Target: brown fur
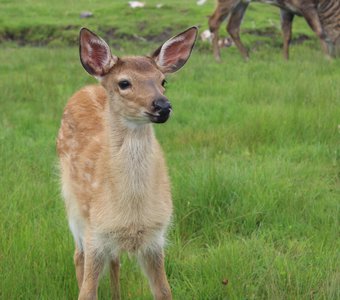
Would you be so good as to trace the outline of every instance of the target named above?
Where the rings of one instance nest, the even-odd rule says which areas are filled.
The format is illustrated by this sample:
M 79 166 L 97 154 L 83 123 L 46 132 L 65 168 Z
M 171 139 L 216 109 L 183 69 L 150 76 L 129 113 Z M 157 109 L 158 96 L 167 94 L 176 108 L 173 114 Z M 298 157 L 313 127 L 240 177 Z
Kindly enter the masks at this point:
M 82 47 L 80 52 L 82 64 L 87 71 L 101 80 L 101 85 L 86 86 L 72 96 L 65 108 L 57 140 L 57 150 L 60 162 L 62 186 L 70 227 L 75 239 L 76 247 L 74 257 L 77 279 L 80 290 L 79 299 L 96 299 L 99 275 L 103 268 L 105 260 L 110 260 L 110 275 L 113 292 L 113 299 L 120 299 L 119 276 L 119 255 L 123 250 L 136 255 L 148 278 L 155 299 L 171 299 L 171 293 L 164 267 L 164 257 L 163 250 L 165 233 L 171 221 L 172 205 L 169 180 L 162 150 L 156 139 L 150 119 L 150 113 L 154 117 L 158 113 L 155 109 L 155 100 L 160 99 L 165 101 L 163 82 L 165 69 L 177 70 L 188 59 L 197 34 L 197 29 L 193 27 L 166 43 L 161 57 L 127 57 L 119 58 L 111 55 L 107 44 L 96 35 L 85 29 L 81 31 L 80 40 Z M 124 89 L 118 84 L 125 80 L 130 82 L 129 88 Z M 166 65 L 163 61 L 170 61 L 170 66 Z M 177 49 L 176 43 L 178 39 L 180 42 Z
M 283 36 L 283 52 L 284 58 L 289 59 L 289 45 L 291 40 L 293 19 L 295 15 L 303 16 L 311 28 L 319 38 L 323 51 L 327 55 L 335 56 L 339 52 L 340 44 L 340 2 L 337 0 L 257 0 L 260 2 L 268 3 L 279 7 L 281 12 L 281 25 Z M 218 33 L 220 25 L 225 19 L 229 17 L 227 26 L 227 30 L 244 59 L 248 59 L 249 56 L 248 51 L 243 44 L 239 36 L 241 22 L 245 12 L 251 0 L 218 0 L 216 9 L 213 14 L 209 19 L 209 26 L 210 30 L 213 34 L 213 51 L 215 59 L 218 61 L 220 60 L 220 50 L 218 44 Z

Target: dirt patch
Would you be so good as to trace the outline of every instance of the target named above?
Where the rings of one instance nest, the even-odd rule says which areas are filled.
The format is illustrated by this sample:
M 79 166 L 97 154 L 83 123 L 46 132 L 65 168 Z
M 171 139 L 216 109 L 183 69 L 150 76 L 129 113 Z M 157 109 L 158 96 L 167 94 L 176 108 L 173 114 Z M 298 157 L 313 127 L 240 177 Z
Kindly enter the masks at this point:
M 165 41 L 174 35 L 174 31 L 177 32 L 177 30 L 173 30 L 175 29 L 172 27 L 170 28 L 165 28 L 161 33 L 152 35 L 146 35 L 146 37 L 145 37 L 148 41 L 157 42 L 163 42 Z
M 255 36 L 271 38 L 278 36 L 279 32 L 275 29 L 277 28 L 269 27 L 267 27 L 263 29 L 248 29 L 242 30 L 243 33 L 250 34 Z
M 312 40 L 310 39 L 312 38 L 304 34 L 299 34 L 301 35 L 298 35 L 292 39 L 291 43 L 294 44 L 302 44 L 306 41 Z
M 38 47 L 47 46 L 74 46 L 78 45 L 79 26 L 75 25 L 69 25 L 60 27 L 50 26 L 38 26 L 29 28 L 13 29 L 5 29 L 0 32 L 0 44 L 8 42 L 14 43 L 20 46 L 34 46 Z M 118 28 L 108 27 L 98 27 L 97 33 L 117 49 L 121 48 L 122 42 L 129 41 L 139 43 L 162 43 L 182 29 L 175 26 L 171 27 L 166 27 L 159 32 L 151 33 L 147 31 L 147 22 L 142 22 L 138 24 L 138 30 L 133 34 L 121 32 Z M 281 47 L 282 43 L 281 32 L 272 27 L 261 29 L 244 29 L 241 34 L 247 34 L 260 38 L 253 42 L 252 48 L 258 48 L 267 45 L 274 47 Z M 308 35 L 301 34 L 299 35 L 293 35 L 292 44 L 301 44 L 311 39 Z
M 60 45 L 61 44 L 71 45 L 77 43 L 77 35 L 72 35 L 79 30 L 78 26 L 69 25 L 64 27 L 44 26 L 37 26 L 28 28 L 12 29 L 7 28 L 0 32 L 0 43 L 9 42 L 15 43 L 20 46 L 45 46 L 55 41 L 59 41 Z
M 242 31 L 243 33 L 247 33 L 248 34 L 253 35 L 264 38 L 268 38 L 273 39 L 273 38 L 282 37 L 282 35 L 281 31 L 280 31 L 275 28 L 271 27 L 266 27 L 268 28 L 260 29 L 247 29 Z M 294 44 L 301 44 L 312 39 L 310 36 L 304 34 L 300 34 L 296 35 L 293 34 L 293 37 L 291 43 Z
M 68 25 L 63 27 L 53 27 L 39 26 L 30 28 L 14 29 L 6 29 L 0 32 L 0 43 L 11 42 L 21 46 L 38 46 L 55 45 L 74 46 L 78 44 L 79 26 L 72 25 Z M 147 23 L 140 23 L 138 26 L 138 33 L 131 34 L 120 32 L 117 28 L 105 27 L 99 27 L 97 33 L 106 40 L 113 43 L 119 48 L 119 40 L 139 42 L 163 42 L 170 37 L 176 32 L 176 28 L 170 27 L 164 29 L 163 31 L 156 33 L 143 34 L 147 27 Z

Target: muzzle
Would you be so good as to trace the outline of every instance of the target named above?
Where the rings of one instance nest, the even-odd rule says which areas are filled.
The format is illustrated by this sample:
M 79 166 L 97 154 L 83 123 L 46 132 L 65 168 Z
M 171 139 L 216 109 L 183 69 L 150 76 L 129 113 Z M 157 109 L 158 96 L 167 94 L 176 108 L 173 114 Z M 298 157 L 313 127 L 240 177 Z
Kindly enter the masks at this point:
M 169 101 L 165 98 L 160 98 L 152 102 L 152 114 L 149 114 L 150 120 L 154 123 L 163 123 L 167 121 L 169 117 L 172 110 L 172 107 Z

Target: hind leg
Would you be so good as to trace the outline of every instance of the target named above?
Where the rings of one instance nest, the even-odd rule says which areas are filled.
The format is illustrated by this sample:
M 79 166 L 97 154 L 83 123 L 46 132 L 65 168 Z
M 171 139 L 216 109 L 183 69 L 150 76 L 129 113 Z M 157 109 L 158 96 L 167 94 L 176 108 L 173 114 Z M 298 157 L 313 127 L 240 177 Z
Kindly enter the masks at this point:
M 234 42 L 241 54 L 243 58 L 247 61 L 249 57 L 248 51 L 241 41 L 239 33 L 240 31 L 240 27 L 243 17 L 248 6 L 249 2 L 240 2 L 233 10 L 230 17 L 227 27 L 227 30 Z
M 78 218 L 73 215 L 72 214 L 71 218 L 69 213 L 69 226 L 73 236 L 75 243 L 74 262 L 76 274 L 77 281 L 79 289 L 80 290 L 82 285 L 84 272 L 84 262 L 85 258 L 84 257 L 83 236 L 84 235 L 83 224 L 82 220 L 78 217 Z
M 281 16 L 281 27 L 283 35 L 283 55 L 286 60 L 290 59 L 289 58 L 289 46 L 291 41 L 292 31 L 292 23 L 294 18 L 294 14 L 288 11 L 282 9 L 280 10 Z
M 330 53 L 329 49 L 328 44 L 332 44 L 328 37 L 321 25 L 319 17 L 317 13 L 316 9 L 310 9 L 308 10 L 302 11 L 302 14 L 311 28 L 319 38 L 323 51 L 326 56 L 330 57 Z
M 112 293 L 112 299 L 115 300 L 120 300 L 120 285 L 119 281 L 120 273 L 120 262 L 118 256 L 117 258 L 113 258 L 110 263 L 110 281 Z

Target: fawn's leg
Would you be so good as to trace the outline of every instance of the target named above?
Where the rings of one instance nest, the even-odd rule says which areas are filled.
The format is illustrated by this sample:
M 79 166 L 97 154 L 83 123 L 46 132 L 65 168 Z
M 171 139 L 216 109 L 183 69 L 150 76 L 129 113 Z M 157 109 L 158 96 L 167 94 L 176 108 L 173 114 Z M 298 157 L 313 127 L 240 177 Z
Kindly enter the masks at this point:
M 248 51 L 241 41 L 239 33 L 240 31 L 240 26 L 245 12 L 248 6 L 249 2 L 240 2 L 233 10 L 230 17 L 227 27 L 227 30 L 233 40 L 235 44 L 238 48 L 243 58 L 246 60 L 249 58 Z
M 81 288 L 83 280 L 84 268 L 84 253 L 82 249 L 76 245 L 76 247 L 74 255 L 74 262 L 76 271 L 76 275 L 79 291 Z
M 118 256 L 117 258 L 113 258 L 110 262 L 110 282 L 112 293 L 112 299 L 115 300 L 120 300 L 120 284 L 119 280 L 120 274 L 120 262 Z
M 82 284 L 79 295 L 78 300 L 97 300 L 97 292 L 99 280 L 99 276 L 103 268 L 104 264 L 104 258 L 103 254 L 94 247 L 94 246 L 87 242 L 85 245 L 84 258 L 84 271 Z
M 285 59 L 288 60 L 289 58 L 289 45 L 291 41 L 292 31 L 292 23 L 294 18 L 294 14 L 288 11 L 282 9 L 280 10 L 281 16 L 281 27 L 283 35 L 283 54 Z
M 138 254 L 138 258 L 139 262 L 147 277 L 155 300 L 168 300 L 172 299 L 171 291 L 166 275 L 164 265 L 164 255 L 162 249 L 156 250 L 147 250 L 142 252 Z

